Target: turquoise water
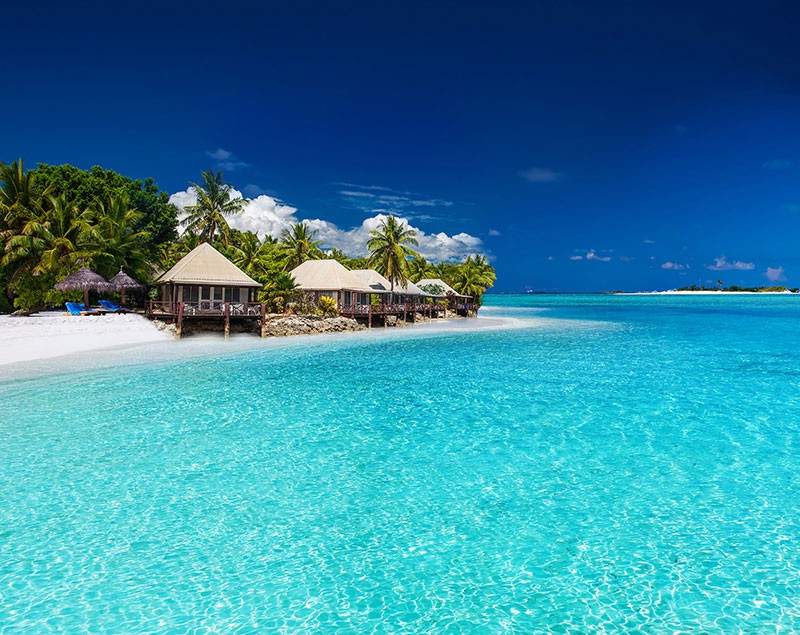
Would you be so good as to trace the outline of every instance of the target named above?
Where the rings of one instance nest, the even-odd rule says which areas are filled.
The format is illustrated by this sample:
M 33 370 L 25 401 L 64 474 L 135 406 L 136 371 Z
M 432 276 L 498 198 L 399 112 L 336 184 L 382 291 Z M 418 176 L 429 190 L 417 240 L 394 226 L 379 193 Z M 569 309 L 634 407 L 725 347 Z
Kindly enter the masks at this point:
M 800 633 L 800 297 L 494 296 L 483 318 L 452 334 L 402 329 L 253 350 L 232 349 L 215 356 L 183 355 L 177 345 L 174 359 L 61 373 L 0 383 L 0 633 Z

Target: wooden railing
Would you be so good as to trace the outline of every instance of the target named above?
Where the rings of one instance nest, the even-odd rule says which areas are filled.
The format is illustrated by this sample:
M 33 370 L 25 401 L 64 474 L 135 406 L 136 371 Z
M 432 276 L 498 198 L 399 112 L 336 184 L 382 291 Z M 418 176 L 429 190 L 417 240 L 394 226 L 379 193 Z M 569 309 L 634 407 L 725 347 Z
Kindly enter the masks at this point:
M 232 302 L 210 301 L 188 302 L 178 302 L 148 301 L 147 312 L 148 317 L 169 316 L 176 316 L 180 314 L 184 317 L 212 317 L 217 316 L 244 317 L 262 317 L 262 303 L 254 302 Z
M 383 304 L 371 305 L 367 304 L 359 305 L 346 305 L 339 308 L 342 315 L 355 316 L 364 316 L 375 315 L 379 316 L 388 315 L 394 315 L 419 313 L 426 314 L 433 312 L 443 311 L 446 306 L 439 304 L 417 303 L 407 303 L 403 304 Z

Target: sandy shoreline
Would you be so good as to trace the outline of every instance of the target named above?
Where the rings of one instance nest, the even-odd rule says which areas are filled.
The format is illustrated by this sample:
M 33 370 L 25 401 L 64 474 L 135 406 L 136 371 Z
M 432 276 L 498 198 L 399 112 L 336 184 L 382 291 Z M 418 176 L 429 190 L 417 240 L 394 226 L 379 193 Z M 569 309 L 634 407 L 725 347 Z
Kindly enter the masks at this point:
M 91 351 L 123 348 L 131 346 L 169 341 L 173 338 L 168 332 L 158 330 L 153 323 L 142 316 L 134 314 L 110 314 L 102 316 L 74 316 L 55 311 L 39 313 L 29 317 L 0 316 L 0 365 L 81 354 Z

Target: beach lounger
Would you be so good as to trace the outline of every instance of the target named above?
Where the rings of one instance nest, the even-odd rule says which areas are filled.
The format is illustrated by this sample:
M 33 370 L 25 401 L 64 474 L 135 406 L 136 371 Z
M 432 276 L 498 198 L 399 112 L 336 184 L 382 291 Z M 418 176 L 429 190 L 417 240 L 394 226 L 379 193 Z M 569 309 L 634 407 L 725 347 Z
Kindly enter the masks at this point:
M 80 316 L 83 315 L 98 315 L 99 313 L 90 309 L 85 311 L 85 305 L 82 303 L 71 302 L 67 302 L 65 305 L 68 312 L 72 315 Z
M 128 312 L 123 308 L 117 304 L 112 301 L 108 300 L 104 300 L 100 299 L 99 303 L 103 308 L 109 312 L 119 313 L 123 313 Z

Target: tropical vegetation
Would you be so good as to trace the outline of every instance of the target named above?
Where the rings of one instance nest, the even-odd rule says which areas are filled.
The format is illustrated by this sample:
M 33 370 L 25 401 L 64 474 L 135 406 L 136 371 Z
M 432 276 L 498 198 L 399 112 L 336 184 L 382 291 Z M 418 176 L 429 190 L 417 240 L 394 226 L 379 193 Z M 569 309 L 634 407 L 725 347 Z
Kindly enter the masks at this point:
M 84 265 L 108 279 L 121 269 L 147 284 L 202 242 L 209 242 L 251 277 L 263 284 L 260 297 L 272 310 L 283 311 L 293 302 L 304 304 L 289 271 L 309 259 L 333 258 L 351 269 L 374 268 L 390 281 L 392 288 L 425 278 L 439 278 L 459 292 L 478 299 L 495 281 L 494 269 L 482 255 L 472 256 L 460 263 L 430 263 L 413 249 L 419 245 L 416 234 L 405 221 L 392 215 L 382 218 L 379 226 L 370 232 L 366 247 L 369 254 L 352 256 L 337 249 L 324 250 L 324 243 L 309 224 L 301 221 L 284 230 L 279 237 L 259 237 L 253 232 L 237 230 L 230 221 L 242 212 L 248 201 L 237 194 L 219 172 L 202 172 L 200 182 L 188 184 L 195 201 L 180 213 L 151 177 L 140 181 L 97 166 L 85 171 L 73 166 L 40 164 L 28 170 L 21 159 L 8 164 L 0 163 L 0 313 L 17 309 L 29 311 L 78 299 L 76 292 L 57 292 L 52 285 Z

